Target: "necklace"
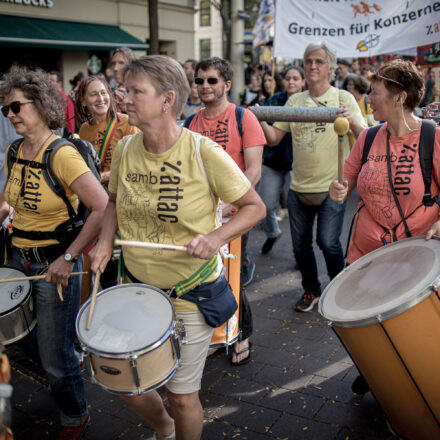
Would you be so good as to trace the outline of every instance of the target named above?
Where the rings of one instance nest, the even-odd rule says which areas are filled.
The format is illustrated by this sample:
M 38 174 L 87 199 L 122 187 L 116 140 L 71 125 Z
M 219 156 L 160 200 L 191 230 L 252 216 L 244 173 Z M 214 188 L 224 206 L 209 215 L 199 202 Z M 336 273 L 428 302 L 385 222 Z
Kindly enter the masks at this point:
M 17 194 L 14 205 L 10 204 L 14 209 L 18 206 L 18 201 L 20 197 L 24 191 L 25 178 L 26 174 L 26 168 L 29 164 L 24 164 L 22 169 L 20 185 Z M 33 162 L 46 144 L 49 140 L 54 134 L 52 130 L 48 137 L 44 140 L 34 156 L 29 162 Z M 12 177 L 14 174 L 15 168 L 18 162 L 19 156 L 23 149 L 24 141 L 23 141 L 17 153 L 16 159 L 12 167 L 10 174 Z M 12 231 L 12 224 L 13 216 L 11 213 L 9 220 L 8 226 L 7 226 L 10 231 Z M 8 200 L 10 200 L 11 185 L 8 185 Z M 9 175 L 8 178 L 9 181 Z

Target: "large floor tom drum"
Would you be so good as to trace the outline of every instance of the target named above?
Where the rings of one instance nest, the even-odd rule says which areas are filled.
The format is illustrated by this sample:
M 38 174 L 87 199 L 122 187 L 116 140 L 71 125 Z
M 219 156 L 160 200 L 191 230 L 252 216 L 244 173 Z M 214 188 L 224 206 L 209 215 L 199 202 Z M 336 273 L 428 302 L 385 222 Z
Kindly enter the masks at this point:
M 424 237 L 416 237 L 397 242 L 378 249 L 361 258 L 345 269 L 327 286 L 319 301 L 319 311 L 330 322 L 360 371 L 367 381 L 394 428 L 401 437 L 412 440 L 430 440 L 440 438 L 440 301 L 439 293 L 440 281 L 440 241 L 435 239 L 426 241 Z

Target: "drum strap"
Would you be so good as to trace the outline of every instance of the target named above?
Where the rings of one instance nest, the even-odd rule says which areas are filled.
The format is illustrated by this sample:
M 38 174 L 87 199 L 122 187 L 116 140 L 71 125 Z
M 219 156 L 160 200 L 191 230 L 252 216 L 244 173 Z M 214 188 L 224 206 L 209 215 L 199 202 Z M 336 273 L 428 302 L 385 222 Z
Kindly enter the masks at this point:
M 180 282 L 166 292 L 171 296 L 174 297 L 182 297 L 185 293 L 189 292 L 204 282 L 214 273 L 218 266 L 217 255 L 214 255 L 211 259 L 206 262 L 189 278 Z M 128 278 L 133 282 L 138 283 L 143 283 L 132 275 L 124 264 L 124 271 Z
M 190 277 L 186 280 L 180 282 L 173 287 L 170 292 L 175 294 L 179 298 L 186 293 L 192 290 L 196 287 L 204 282 L 214 273 L 218 266 L 217 254 L 210 259 L 206 262 Z

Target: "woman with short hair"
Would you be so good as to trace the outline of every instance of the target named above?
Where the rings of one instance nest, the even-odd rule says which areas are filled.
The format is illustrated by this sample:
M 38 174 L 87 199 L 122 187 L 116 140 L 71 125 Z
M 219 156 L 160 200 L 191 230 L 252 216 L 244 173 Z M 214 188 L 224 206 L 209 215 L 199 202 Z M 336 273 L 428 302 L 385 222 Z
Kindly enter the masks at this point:
M 264 216 L 264 205 L 236 164 L 222 148 L 210 140 L 177 125 L 176 120 L 184 107 L 189 90 L 187 78 L 179 63 L 168 56 L 154 55 L 134 60 L 126 66 L 125 75 L 128 94 L 124 100 L 130 124 L 137 126 L 142 132 L 120 141 L 113 155 L 109 187 L 110 195 L 98 244 L 91 253 L 93 270 L 102 272 L 111 256 L 114 236 L 118 228 L 123 239 L 179 245 L 185 245 L 187 252 L 161 251 L 122 246 L 128 281 L 147 283 L 168 292 L 177 284 L 191 278 L 207 263 L 202 260 L 213 261 L 214 272 L 202 280 L 201 288 L 210 289 L 227 285 L 218 249 L 232 239 L 246 232 Z M 195 304 L 185 299 L 185 293 L 180 299 L 171 295 L 178 320 L 183 320 L 188 342 L 181 345 L 181 364 L 176 373 L 165 385 L 174 420 L 169 417 L 157 392 L 153 391 L 134 397 L 120 397 L 128 407 L 146 419 L 161 438 L 200 439 L 202 431 L 203 411 L 198 395 L 206 357 L 213 331 Z M 216 206 L 219 198 L 236 206 L 238 213 L 227 223 L 219 226 L 216 215 Z M 198 287 L 187 293 L 197 295 Z M 145 176 L 149 179 L 139 179 L 134 176 Z

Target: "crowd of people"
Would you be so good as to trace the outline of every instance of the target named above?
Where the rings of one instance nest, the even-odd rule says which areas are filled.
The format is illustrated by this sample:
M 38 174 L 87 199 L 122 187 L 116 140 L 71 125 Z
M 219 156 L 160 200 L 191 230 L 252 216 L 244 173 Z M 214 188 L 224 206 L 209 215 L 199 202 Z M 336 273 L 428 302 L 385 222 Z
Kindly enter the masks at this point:
M 0 82 L 3 124 L 9 127 L 2 146 L 7 178 L 0 200 L 0 222 L 9 217 L 9 263 L 27 275 L 46 274 L 45 278 L 34 283 L 37 330 L 27 337 L 37 342 L 40 358 L 62 418 L 59 439 L 80 439 L 89 421 L 81 371 L 74 348 L 75 334 L 74 321 L 80 307 L 81 279 L 70 274 L 82 270 L 84 252 L 89 251 L 92 271 L 100 274 L 103 289 L 118 284 L 118 269 L 112 260 L 115 233 L 127 240 L 186 246 L 186 253 L 123 246 L 125 281 L 149 284 L 170 293 L 177 319 L 185 323 L 186 341 L 181 347 L 181 366 L 165 386 L 172 416 L 166 410 L 159 394 L 153 390 L 138 396 L 117 396 L 133 411 L 145 418 L 155 430 L 157 439 L 199 439 L 203 431 L 203 410 L 198 396 L 213 329 L 192 297 L 220 292 L 230 299 L 231 294 L 219 250 L 236 237 L 242 236 L 241 276 L 243 288 L 252 282 L 256 264 L 246 250 L 250 230 L 261 221 L 266 237 L 260 252 L 269 255 L 282 233 L 276 216 L 280 206 L 287 206 L 294 257 L 301 276 L 303 292 L 294 309 L 299 312 L 312 312 L 322 291 L 313 245 L 313 226 L 317 220 L 316 241 L 323 253 L 330 280 L 363 255 L 387 243 L 413 235 L 440 235 L 439 206 L 435 201 L 440 191 L 439 129 L 431 127 L 435 144 L 428 199 L 417 146 L 428 128 L 414 113 L 419 104 L 433 98 L 431 75 L 425 78 L 412 62 L 397 59 L 384 64 L 372 73 L 371 66 L 339 59 L 325 43 L 312 43 L 306 47 L 301 65 L 288 65 L 280 72 L 260 68 L 249 71 L 241 108 L 228 100 L 233 78 L 232 64 L 218 57 L 197 61 L 190 59 L 182 65 L 168 56 L 156 55 L 136 58 L 128 48 L 116 49 L 111 58 L 111 73 L 76 77 L 70 97 L 63 92 L 61 74 L 13 66 Z M 272 125 L 257 119 L 248 106 L 337 107 L 337 115 L 348 119 L 349 137 L 345 145 L 345 181 L 336 181 L 338 138 L 330 122 L 277 122 Z M 244 289 L 239 299 L 241 337 L 233 344 L 230 363 L 242 366 L 251 360 L 252 310 Z M 346 263 L 340 240 L 347 196 L 357 187 L 361 200 Z M 76 149 L 67 141 L 63 126 L 93 146 L 101 161 L 99 182 Z M 46 178 L 46 155 L 53 154 L 51 166 L 65 195 L 59 198 Z M 77 210 L 80 200 L 91 212 L 83 219 L 71 216 L 65 200 Z M 370 127 L 377 127 L 366 162 L 363 155 Z M 413 167 L 403 178 L 396 175 L 403 162 Z M 360 377 L 353 390 L 363 392 L 369 388 Z

